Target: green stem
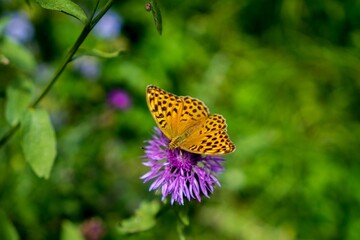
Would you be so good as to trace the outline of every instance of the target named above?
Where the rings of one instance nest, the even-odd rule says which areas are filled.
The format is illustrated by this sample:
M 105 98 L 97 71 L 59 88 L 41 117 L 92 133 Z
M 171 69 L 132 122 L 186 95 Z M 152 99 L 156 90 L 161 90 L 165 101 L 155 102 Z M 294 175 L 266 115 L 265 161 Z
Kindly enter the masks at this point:
M 20 123 L 19 122 L 11 128 L 6 132 L 5 133 L 0 140 L 0 147 L 4 145 L 13 135 L 19 128 L 20 127 Z
M 72 58 L 86 37 L 89 33 L 91 29 L 89 28 L 89 24 L 86 24 L 83 29 L 81 33 L 75 43 L 69 51 L 66 56 L 63 62 L 57 70 L 51 80 L 40 95 L 39 95 L 29 107 L 32 108 L 36 107 L 38 104 L 44 97 L 49 91 L 62 73 L 66 67 L 68 63 L 72 60 Z
M 93 19 L 90 23 L 90 30 L 94 27 L 103 16 L 111 7 L 114 1 L 115 0 L 109 0 L 101 10 Z
M 64 59 L 62 63 L 57 70 L 52 78 L 42 92 L 29 106 L 29 108 L 35 108 L 39 103 L 46 95 L 52 87 L 63 72 L 66 67 L 68 63 L 72 61 L 73 57 L 92 29 L 110 8 L 114 0 L 109 0 L 97 15 L 88 22 L 84 27 L 81 33 L 74 44 L 69 51 Z M 5 134 L 1 137 L 0 142 L 0 147 L 6 143 L 14 134 L 20 127 L 20 123 L 18 122 L 5 132 Z M 95 7 L 98 8 L 98 2 Z M 95 8 L 94 14 L 96 10 Z M 93 17 L 93 13 L 92 15 L 91 17 Z
M 100 2 L 100 0 L 97 0 L 94 8 L 93 9 L 93 10 L 90 16 L 90 19 L 94 19 L 92 18 L 94 17 Z

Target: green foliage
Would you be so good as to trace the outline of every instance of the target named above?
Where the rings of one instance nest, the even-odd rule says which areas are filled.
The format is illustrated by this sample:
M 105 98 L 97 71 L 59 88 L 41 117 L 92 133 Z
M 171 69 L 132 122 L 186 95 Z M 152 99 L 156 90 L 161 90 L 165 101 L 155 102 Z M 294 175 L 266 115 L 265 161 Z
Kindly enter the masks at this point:
M 0 233 L 0 238 L 6 240 L 18 240 L 19 238 L 19 237 L 16 230 L 12 224 L 8 219 L 5 213 L 0 209 L 0 224 L 2 232 L 1 230 Z
M 7 87 L 6 92 L 6 98 L 7 100 L 5 108 L 5 116 L 7 121 L 10 125 L 14 125 L 18 123 L 22 117 L 22 116 L 27 109 L 30 104 L 32 98 L 33 86 L 32 82 L 27 79 L 21 78 L 15 80 Z
M 14 66 L 20 70 L 26 73 L 27 73 L 31 72 L 35 70 L 36 64 L 35 59 L 32 53 L 26 48 L 22 45 L 10 40 L 7 38 L 2 38 L 4 39 L 0 39 L 1 44 L 0 45 L 0 50 L 1 54 L 7 58 L 12 64 Z
M 157 0 L 150 0 L 151 7 L 151 11 L 154 21 L 155 25 L 157 30 L 160 35 L 162 34 L 162 17 L 160 9 L 158 5 Z
M 188 212 L 182 209 L 181 209 L 178 214 L 179 219 L 181 223 L 182 224 L 186 226 L 188 226 L 190 224 L 189 215 L 188 217 Z
M 134 216 L 126 220 L 123 220 L 121 226 L 119 227 L 119 231 L 124 234 L 127 234 L 139 232 L 148 230 L 154 227 L 156 223 L 156 221 L 155 217 L 158 212 L 160 208 L 160 204 L 156 201 L 151 201 L 153 202 L 142 202 L 139 207 L 135 212 Z
M 78 19 L 83 23 L 86 24 L 88 20 L 88 19 L 85 13 L 82 8 L 75 3 L 70 0 L 36 0 L 37 3 L 42 7 L 46 9 L 64 12 L 65 13 L 70 15 Z
M 92 56 L 100 58 L 114 58 L 119 56 L 122 51 L 122 50 L 115 51 L 111 52 L 106 52 L 101 50 L 95 49 L 84 49 L 80 48 L 78 52 L 74 58 L 75 59 L 82 56 Z
M 23 118 L 21 122 L 23 138 L 22 143 L 22 147 L 26 161 L 28 162 L 36 174 L 40 177 L 49 178 L 52 167 L 55 159 L 56 153 L 56 143 L 55 134 L 51 123 L 48 115 L 46 111 L 42 109 L 32 109 L 27 111 Z
M 81 233 L 78 226 L 75 225 L 69 221 L 64 221 L 64 222 L 62 225 L 61 240 L 84 240 L 84 238 Z

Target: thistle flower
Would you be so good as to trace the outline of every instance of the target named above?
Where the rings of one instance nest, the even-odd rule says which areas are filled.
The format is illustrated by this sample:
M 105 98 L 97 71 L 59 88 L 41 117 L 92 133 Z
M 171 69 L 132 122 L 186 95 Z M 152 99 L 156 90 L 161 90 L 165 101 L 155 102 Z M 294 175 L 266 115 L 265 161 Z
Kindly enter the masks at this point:
M 171 150 L 167 148 L 170 141 L 161 131 L 160 129 L 156 127 L 152 139 L 146 141 L 148 145 L 145 146 L 144 165 L 150 167 L 150 171 L 141 177 L 145 183 L 151 180 L 154 180 L 150 186 L 149 191 L 161 189 L 163 202 L 167 196 L 171 194 L 171 204 L 177 202 L 183 206 L 185 197 L 189 202 L 192 199 L 197 199 L 200 203 L 202 195 L 209 198 L 209 194 L 213 193 L 215 183 L 220 187 L 220 184 L 215 175 L 219 174 L 225 168 L 220 164 L 225 160 L 222 158 L 217 156 L 201 155 L 188 152 L 183 150 L 177 149 Z

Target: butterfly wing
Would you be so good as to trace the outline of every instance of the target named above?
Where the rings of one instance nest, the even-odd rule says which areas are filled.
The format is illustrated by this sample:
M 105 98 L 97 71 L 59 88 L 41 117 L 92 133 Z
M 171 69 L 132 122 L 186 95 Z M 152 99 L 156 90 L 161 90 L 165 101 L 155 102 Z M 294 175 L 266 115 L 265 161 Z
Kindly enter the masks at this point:
M 224 154 L 232 152 L 235 150 L 235 145 L 231 141 L 227 133 L 227 126 L 224 118 L 221 115 L 215 114 L 209 116 L 200 127 L 195 129 L 179 146 L 182 149 L 191 152 L 199 154 L 215 155 L 216 154 Z
M 187 96 L 182 96 L 184 97 L 180 97 L 180 98 L 182 102 L 182 107 L 181 109 L 179 118 L 178 123 L 179 136 L 181 137 L 184 135 L 189 135 L 193 130 L 194 132 L 194 128 L 201 126 L 202 123 L 206 121 L 206 120 L 209 115 L 209 111 L 205 104 L 201 101 L 195 98 L 194 98 Z
M 146 98 L 148 107 L 155 121 L 158 126 L 162 131 L 167 138 L 172 139 L 178 135 L 178 131 L 176 122 L 179 118 L 182 105 L 182 100 L 177 96 L 173 94 L 167 92 L 155 86 L 149 85 L 146 91 Z
M 147 87 L 147 104 L 154 119 L 158 126 L 167 137 L 171 140 L 180 138 L 184 138 L 185 133 L 187 133 L 196 126 L 198 126 L 208 117 L 209 113 L 208 109 L 203 102 L 195 98 L 178 96 L 163 90 L 155 86 L 151 85 Z

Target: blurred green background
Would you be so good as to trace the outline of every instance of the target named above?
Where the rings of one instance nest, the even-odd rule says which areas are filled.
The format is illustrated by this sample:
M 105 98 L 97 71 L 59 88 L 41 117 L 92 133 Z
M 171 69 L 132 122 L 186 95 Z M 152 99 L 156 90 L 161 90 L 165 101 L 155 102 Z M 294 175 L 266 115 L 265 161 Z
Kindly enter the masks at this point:
M 222 187 L 216 188 L 214 194 L 200 203 L 193 201 L 185 204 L 189 215 L 190 225 L 183 230 L 189 239 L 359 239 L 360 231 L 360 1 L 342 1 L 280 0 L 276 1 L 254 0 L 229 0 L 223 1 L 187 0 L 183 1 L 161 0 L 159 4 L 162 11 L 163 23 L 163 36 L 157 34 L 151 14 L 144 10 L 145 1 L 116 1 L 103 28 L 111 25 L 108 36 L 99 30 L 92 32 L 82 47 L 106 51 L 125 50 L 119 57 L 108 59 L 82 57 L 71 63 L 40 106 L 49 112 L 56 131 L 58 154 L 49 179 L 44 180 L 37 177 L 23 158 L 18 134 L 0 150 L 0 216 L 1 228 L 15 229 L 21 239 L 60 239 L 68 223 L 81 227 L 93 220 L 104 233 L 102 239 L 176 239 L 178 234 L 175 210 L 170 209 L 159 218 L 155 227 L 143 233 L 121 236 L 117 229 L 121 221 L 130 217 L 143 201 L 160 201 L 161 196 L 148 191 L 149 184 L 143 184 L 139 178 L 149 170 L 141 164 L 144 141 L 150 138 L 155 124 L 146 106 L 145 89 L 148 84 L 153 84 L 178 95 L 188 95 L 204 100 L 212 113 L 221 113 L 227 119 L 229 135 L 238 148 L 235 152 L 226 156 L 225 171 L 219 177 Z M 1 0 L 1 19 L 19 17 L 25 19 L 32 30 L 19 43 L 23 51 L 28 51 L 28 59 L 21 55 L 15 70 L 5 65 L 0 66 L 0 133 L 9 128 L 4 118 L 5 89 L 14 79 L 14 71 L 24 71 L 35 84 L 35 96 L 42 90 L 82 29 L 80 22 L 64 14 L 45 10 L 32 3 L 30 8 L 25 1 L 11 1 Z M 110 102 L 109 97 L 113 91 L 121 92 L 126 104 L 120 106 Z M 90 13 L 95 1 L 76 1 Z

